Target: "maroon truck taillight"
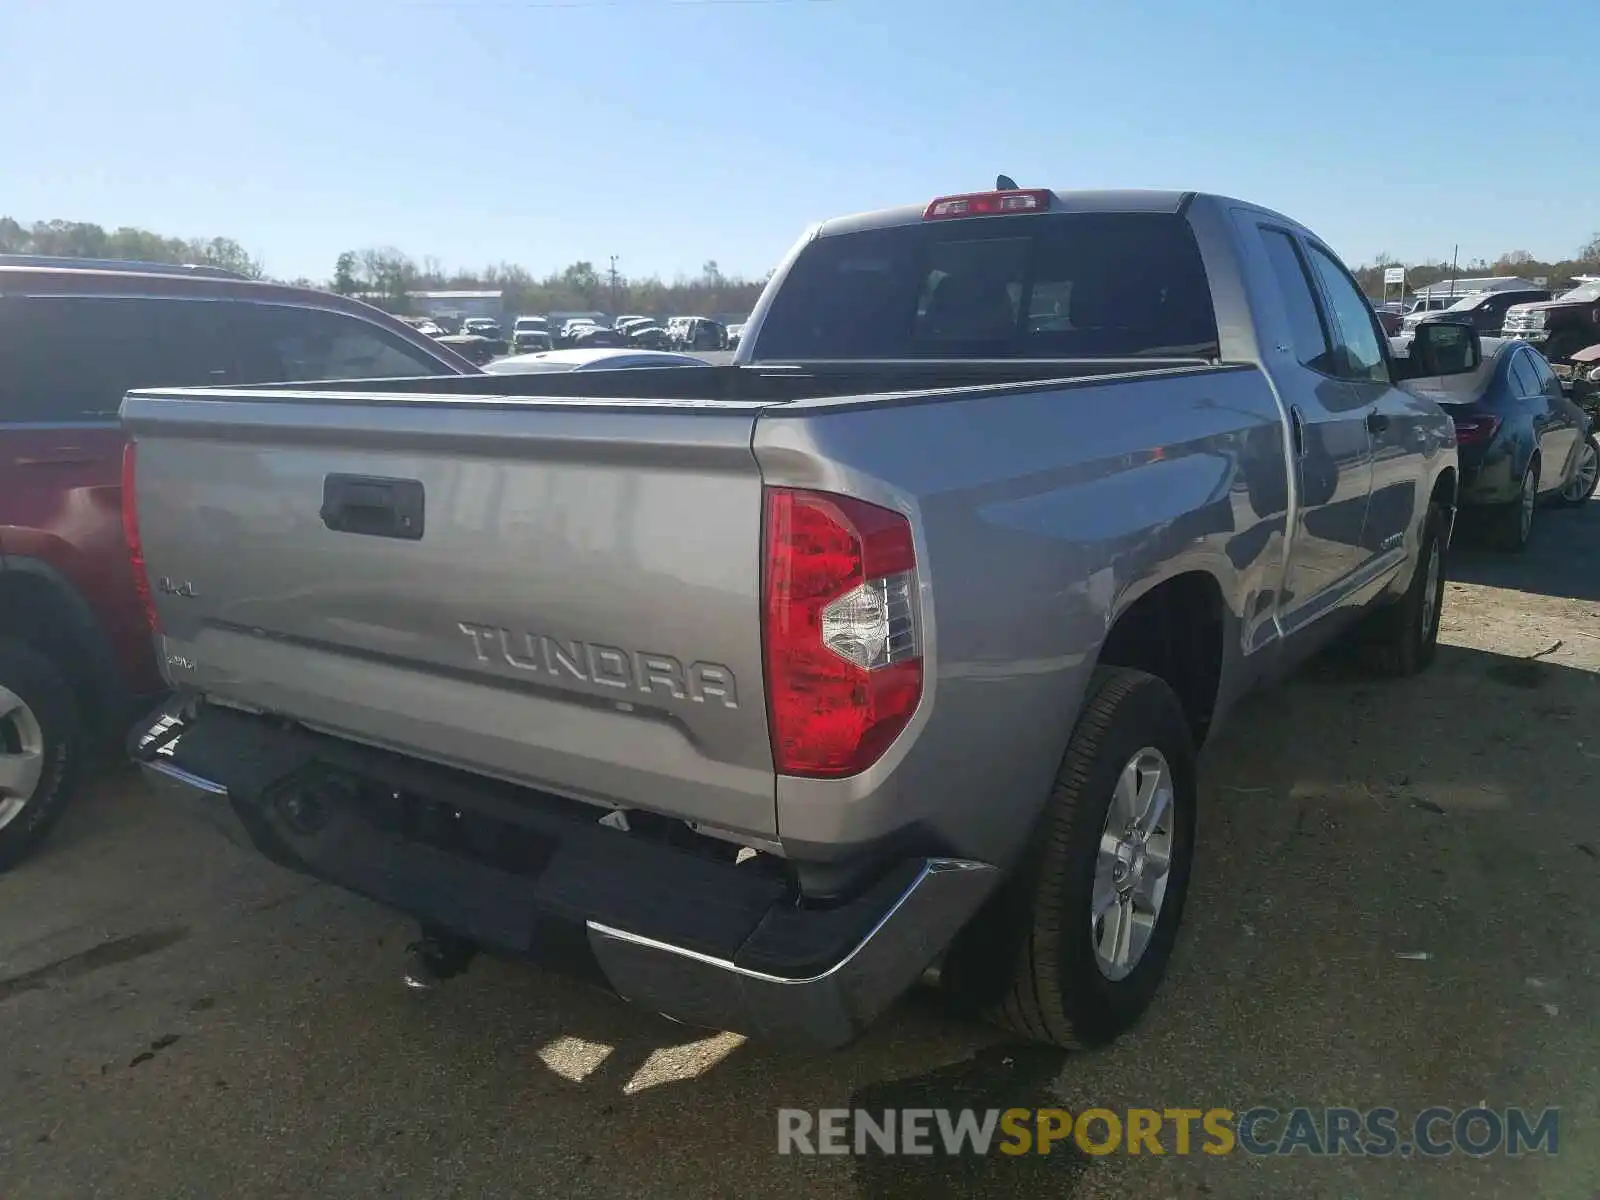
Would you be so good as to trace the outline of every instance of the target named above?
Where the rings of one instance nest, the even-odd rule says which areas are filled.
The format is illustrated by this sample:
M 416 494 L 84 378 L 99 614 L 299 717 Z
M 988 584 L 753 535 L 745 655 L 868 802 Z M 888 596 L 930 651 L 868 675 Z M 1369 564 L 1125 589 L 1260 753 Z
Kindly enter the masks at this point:
M 847 497 L 799 489 L 769 488 L 765 494 L 763 634 L 768 708 L 775 768 L 780 774 L 829 778 L 857 774 L 877 761 L 910 720 L 922 695 L 923 663 L 918 629 L 916 561 L 910 522 L 899 513 Z
M 140 605 L 147 631 L 152 633 L 159 632 L 159 621 L 153 601 L 139 530 L 136 495 L 137 451 L 134 443 L 130 441 L 124 443 L 121 478 L 121 517 L 136 597 Z

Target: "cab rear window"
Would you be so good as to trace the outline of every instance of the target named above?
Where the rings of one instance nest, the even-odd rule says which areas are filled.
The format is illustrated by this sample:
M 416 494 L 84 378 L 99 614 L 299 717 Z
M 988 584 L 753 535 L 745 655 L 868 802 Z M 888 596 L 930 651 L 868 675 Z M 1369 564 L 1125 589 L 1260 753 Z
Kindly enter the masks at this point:
M 1030 215 L 921 223 L 819 238 L 804 249 L 784 279 L 760 330 L 755 359 L 843 359 L 1217 357 L 1218 336 L 1210 292 L 1191 229 L 1180 215 L 1114 213 Z

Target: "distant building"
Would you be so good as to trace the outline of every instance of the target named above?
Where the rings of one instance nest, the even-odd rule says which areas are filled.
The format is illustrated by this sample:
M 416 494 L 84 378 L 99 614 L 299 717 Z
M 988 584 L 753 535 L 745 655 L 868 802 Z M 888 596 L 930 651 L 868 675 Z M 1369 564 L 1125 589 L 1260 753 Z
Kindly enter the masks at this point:
M 1477 292 L 1534 289 L 1540 286 L 1529 280 L 1519 277 L 1470 277 L 1443 280 L 1415 288 L 1414 295 L 1418 298 L 1447 297 L 1463 297 Z
M 500 290 L 425 290 L 406 293 L 416 313 L 435 318 L 450 317 L 461 319 L 472 317 L 485 317 L 500 321 L 505 321 L 504 293 Z

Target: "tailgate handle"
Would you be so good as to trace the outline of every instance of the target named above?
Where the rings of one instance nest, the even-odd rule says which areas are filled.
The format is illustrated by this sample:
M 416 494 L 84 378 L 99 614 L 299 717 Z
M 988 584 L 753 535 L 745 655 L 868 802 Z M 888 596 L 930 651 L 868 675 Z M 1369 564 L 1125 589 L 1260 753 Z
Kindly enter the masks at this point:
M 325 476 L 323 500 L 320 515 L 325 526 L 332 531 L 368 536 L 420 541 L 424 531 L 424 491 L 422 483 L 416 480 L 335 474 Z

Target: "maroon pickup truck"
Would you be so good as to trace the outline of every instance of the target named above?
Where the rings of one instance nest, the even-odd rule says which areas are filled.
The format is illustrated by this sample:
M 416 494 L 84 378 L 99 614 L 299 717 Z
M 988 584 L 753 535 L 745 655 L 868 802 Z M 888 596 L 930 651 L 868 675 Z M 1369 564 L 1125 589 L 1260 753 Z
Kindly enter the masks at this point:
M 1552 363 L 1566 363 L 1574 353 L 1600 342 L 1600 280 L 1590 280 L 1552 299 L 1514 305 L 1507 311 L 1502 331 L 1504 336 L 1526 340 L 1536 344 Z
M 138 596 L 124 539 L 120 501 L 123 439 L 116 417 L 123 394 L 132 387 L 462 374 L 476 371 L 466 360 L 371 306 L 314 290 L 249 281 L 217 269 L 0 255 L 0 871 L 16 863 L 38 842 L 63 807 L 84 758 L 110 735 L 120 735 L 137 706 L 161 689 L 146 618 L 147 597 Z

